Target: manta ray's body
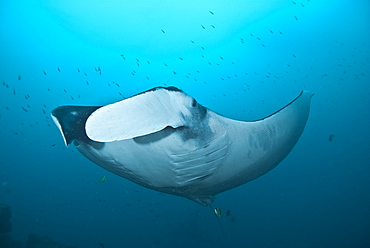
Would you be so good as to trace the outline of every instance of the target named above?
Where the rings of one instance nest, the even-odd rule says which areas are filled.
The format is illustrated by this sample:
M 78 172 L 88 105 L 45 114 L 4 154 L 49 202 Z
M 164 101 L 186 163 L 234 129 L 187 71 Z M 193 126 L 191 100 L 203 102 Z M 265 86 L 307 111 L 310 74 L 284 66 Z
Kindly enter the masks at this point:
M 243 122 L 226 118 L 198 104 L 196 100 L 174 87 L 158 87 L 116 103 L 101 107 L 63 106 L 53 110 L 52 117 L 61 131 L 67 146 L 74 141 L 79 151 L 93 162 L 110 171 L 143 186 L 159 191 L 185 197 L 204 205 L 209 205 L 215 195 L 248 182 L 264 174 L 272 169 L 287 156 L 298 140 L 305 126 L 309 113 L 310 101 L 312 94 L 304 91 L 293 101 L 277 112 L 263 119 L 251 122 Z

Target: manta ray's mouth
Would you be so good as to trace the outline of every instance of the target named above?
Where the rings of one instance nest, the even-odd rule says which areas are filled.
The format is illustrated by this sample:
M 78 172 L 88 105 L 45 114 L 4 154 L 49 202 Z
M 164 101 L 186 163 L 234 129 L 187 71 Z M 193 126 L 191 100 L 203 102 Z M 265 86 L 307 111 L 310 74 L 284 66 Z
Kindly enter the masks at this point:
M 86 134 L 85 129 L 85 123 L 88 117 L 96 110 L 101 107 L 95 106 L 60 106 L 62 107 L 55 108 L 52 112 L 51 116 L 54 122 L 59 129 L 63 137 L 66 146 L 70 145 L 74 141 L 78 142 L 79 141 L 87 142 L 89 139 Z

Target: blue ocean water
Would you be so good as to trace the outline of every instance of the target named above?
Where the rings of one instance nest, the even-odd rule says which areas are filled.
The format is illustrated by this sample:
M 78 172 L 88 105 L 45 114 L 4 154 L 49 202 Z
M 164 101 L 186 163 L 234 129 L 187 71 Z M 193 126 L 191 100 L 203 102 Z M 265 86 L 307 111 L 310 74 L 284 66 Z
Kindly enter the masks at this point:
M 22 243 L 5 247 L 25 247 L 29 233 L 50 237 L 59 242 L 80 248 L 145 247 L 370 247 L 370 73 L 370 3 L 365 0 L 316 1 L 312 0 L 220 1 L 153 1 L 19 0 L 0 2 L 0 143 L 0 203 L 9 204 L 12 212 L 12 231 L 0 237 Z M 66 148 L 59 132 L 50 117 L 51 110 L 60 105 L 103 105 L 117 101 L 157 86 L 176 86 L 195 98 L 201 104 L 227 117 L 240 120 L 255 120 L 271 114 L 293 100 L 303 88 L 314 93 L 310 116 L 303 134 L 293 150 L 275 169 L 254 181 L 217 195 L 213 206 L 229 212 L 217 220 L 212 210 L 181 197 L 164 194 L 142 187 L 102 169 L 85 158 L 73 147 Z M 105 175 L 106 182 L 98 182 Z

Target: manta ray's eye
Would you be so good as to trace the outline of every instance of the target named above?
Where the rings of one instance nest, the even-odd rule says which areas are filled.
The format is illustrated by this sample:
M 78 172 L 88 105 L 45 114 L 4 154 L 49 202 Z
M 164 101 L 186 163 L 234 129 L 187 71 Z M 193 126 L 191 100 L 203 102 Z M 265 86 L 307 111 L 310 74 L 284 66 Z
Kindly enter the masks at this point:
M 194 98 L 192 102 L 192 107 L 196 107 L 197 106 L 197 102 Z

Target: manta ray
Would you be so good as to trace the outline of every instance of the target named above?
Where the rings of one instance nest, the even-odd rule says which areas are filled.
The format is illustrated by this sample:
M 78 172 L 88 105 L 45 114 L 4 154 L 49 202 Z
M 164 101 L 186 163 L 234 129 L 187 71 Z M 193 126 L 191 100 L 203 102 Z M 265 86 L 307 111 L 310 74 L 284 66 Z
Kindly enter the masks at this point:
M 212 203 L 215 195 L 244 184 L 263 175 L 278 165 L 294 147 L 304 130 L 309 114 L 312 93 L 303 90 L 294 100 L 278 111 L 264 118 L 253 121 L 240 121 L 227 118 L 201 105 L 192 97 L 175 87 L 156 87 L 123 100 L 104 106 L 59 106 L 52 111 L 52 118 L 61 132 L 66 146 L 73 144 L 85 157 L 107 170 L 142 186 L 161 192 L 184 197 L 206 206 Z

